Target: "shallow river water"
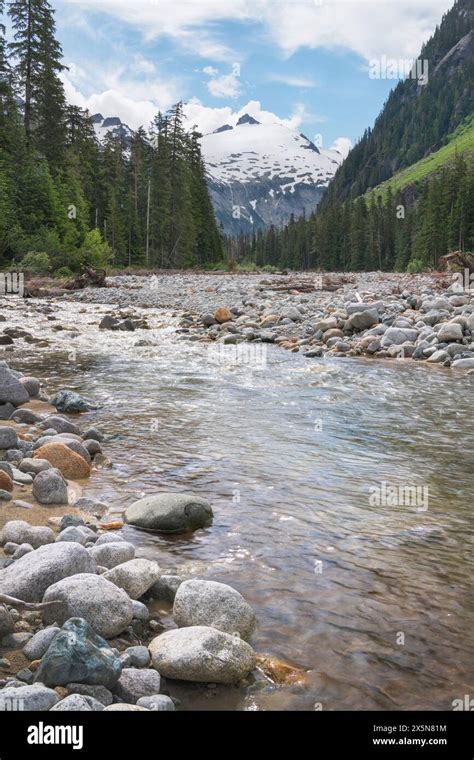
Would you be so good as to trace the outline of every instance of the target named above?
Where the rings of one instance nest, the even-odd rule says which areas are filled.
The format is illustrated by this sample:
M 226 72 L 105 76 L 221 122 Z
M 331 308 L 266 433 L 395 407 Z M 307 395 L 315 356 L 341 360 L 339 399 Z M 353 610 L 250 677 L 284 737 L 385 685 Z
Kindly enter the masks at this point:
M 192 491 L 211 500 L 215 516 L 212 528 L 182 537 L 154 537 L 126 527 L 123 533 L 138 546 L 138 555 L 156 559 L 164 569 L 180 568 L 198 576 L 229 583 L 241 592 L 256 611 L 259 625 L 252 643 L 257 651 L 280 657 L 308 671 L 305 685 L 243 689 L 222 687 L 213 692 L 191 687 L 175 687 L 184 709 L 451 709 L 452 700 L 474 694 L 473 621 L 474 435 L 472 421 L 473 377 L 407 361 L 319 360 L 268 347 L 265 366 L 236 365 L 224 354 L 217 360 L 206 345 L 181 341 L 163 313 L 153 312 L 153 332 L 105 333 L 96 328 L 105 307 L 62 304 L 56 311 L 62 324 L 78 330 L 76 338 L 68 330 L 51 333 L 54 322 L 37 313 L 17 320 L 37 335 L 54 335 L 55 347 L 29 352 L 13 361 L 12 366 L 44 378 L 50 390 L 62 387 L 74 388 L 101 405 L 90 420 L 112 436 L 104 448 L 115 467 L 95 473 L 85 493 L 109 501 L 118 513 L 142 495 L 163 490 Z M 387 487 L 418 488 L 416 504 L 400 492 L 394 502 L 375 495 L 384 482 Z M 139 337 L 153 340 L 154 347 L 134 347 Z

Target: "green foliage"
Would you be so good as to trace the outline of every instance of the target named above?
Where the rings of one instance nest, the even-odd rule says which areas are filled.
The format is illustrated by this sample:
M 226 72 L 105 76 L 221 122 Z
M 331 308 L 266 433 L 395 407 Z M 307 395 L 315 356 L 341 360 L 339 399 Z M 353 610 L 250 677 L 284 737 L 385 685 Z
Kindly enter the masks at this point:
M 333 204 L 365 194 L 401 170 L 410 166 L 446 143 L 447 139 L 472 111 L 472 83 L 474 79 L 474 59 L 467 45 L 462 61 L 458 60 L 458 55 L 448 56 L 449 50 L 472 30 L 472 0 L 457 0 L 444 16 L 440 25 L 420 53 L 419 59 L 428 62 L 428 82 L 422 86 L 414 79 L 409 77 L 401 82 L 392 90 L 382 111 L 376 120 L 373 129 L 367 129 L 336 173 L 322 202 L 322 207 L 326 209 Z
M 54 273 L 54 277 L 60 279 L 68 279 L 72 277 L 73 273 L 69 267 L 65 266 L 57 269 Z
M 426 268 L 422 260 L 417 259 L 413 259 L 415 260 L 410 261 L 406 269 L 407 273 L 420 273 Z
M 49 257 L 53 270 L 64 267 L 77 272 L 85 262 L 102 269 L 111 262 L 117 267 L 144 265 L 167 267 L 199 266 L 223 261 L 222 243 L 207 188 L 198 134 L 186 132 L 183 126 L 182 104 L 178 103 L 165 115 L 157 114 L 150 136 L 141 127 L 127 144 L 122 136 L 109 135 L 102 146 L 98 143 L 89 114 L 66 103 L 60 75 L 64 69 L 61 47 L 55 36 L 54 11 L 47 0 L 12 0 L 8 10 L 13 38 L 8 46 L 5 34 L 5 2 L 0 0 L 0 264 L 24 258 L 30 251 L 44 251 Z
M 47 253 L 45 252 L 30 251 L 20 260 L 19 265 L 22 271 L 38 274 L 43 274 L 49 271 L 51 267 L 50 259 Z
M 103 240 L 99 231 L 95 229 L 86 233 L 84 241 L 79 251 L 81 263 L 88 264 L 95 268 L 104 268 L 109 264 L 113 256 L 113 252 L 107 242 Z

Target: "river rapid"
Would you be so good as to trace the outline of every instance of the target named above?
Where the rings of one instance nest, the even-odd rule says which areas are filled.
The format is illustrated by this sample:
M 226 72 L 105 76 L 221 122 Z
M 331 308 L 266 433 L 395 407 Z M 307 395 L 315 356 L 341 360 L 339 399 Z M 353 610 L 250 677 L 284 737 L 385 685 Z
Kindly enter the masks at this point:
M 122 535 L 139 547 L 136 555 L 156 559 L 163 569 L 220 581 L 236 587 L 256 611 L 259 625 L 251 643 L 256 651 L 285 659 L 307 671 L 305 684 L 277 686 L 262 682 L 246 688 L 222 687 L 212 690 L 177 684 L 170 692 L 180 698 L 183 709 L 291 710 L 452 709 L 452 700 L 474 693 L 472 629 L 474 602 L 472 590 L 474 505 L 472 398 L 474 378 L 408 361 L 343 358 L 310 360 L 268 345 L 262 362 L 232 361 L 232 353 L 213 354 L 208 344 L 184 342 L 176 331 L 177 320 L 164 310 L 142 310 L 152 328 L 131 333 L 100 331 L 97 326 L 108 307 L 58 302 L 52 311 L 56 321 L 34 306 L 8 320 L 51 341 L 49 348 L 30 347 L 6 357 L 12 367 L 43 379 L 50 393 L 62 387 L 77 390 L 100 406 L 89 420 L 107 433 L 106 451 L 114 467 L 94 472 L 84 494 L 106 501 L 117 515 L 141 495 L 162 491 L 192 491 L 210 500 L 215 517 L 211 528 L 181 537 L 152 536 L 125 526 Z M 141 337 L 153 345 L 136 346 Z M 407 487 L 415 498 L 405 499 Z

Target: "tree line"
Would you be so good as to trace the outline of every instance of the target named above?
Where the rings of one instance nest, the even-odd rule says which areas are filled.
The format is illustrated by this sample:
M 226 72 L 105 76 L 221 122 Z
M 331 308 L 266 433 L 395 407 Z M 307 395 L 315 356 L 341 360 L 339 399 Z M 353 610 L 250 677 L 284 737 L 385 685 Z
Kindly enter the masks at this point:
M 98 143 L 89 113 L 66 102 L 60 74 L 65 69 L 61 46 L 56 38 L 54 12 L 47 0 L 16 0 L 7 4 L 0 0 L 0 265 L 21 263 L 23 268 L 34 270 L 77 271 L 85 261 L 98 267 L 107 264 L 174 268 L 205 265 L 222 259 L 222 237 L 216 223 L 206 184 L 204 164 L 197 130 L 187 132 L 183 125 L 183 105 L 178 103 L 165 114 L 158 113 L 147 133 L 142 126 L 129 139 L 109 133 L 102 144 Z M 6 37 L 6 13 L 10 19 L 12 39 Z
M 332 204 L 328 209 L 314 211 L 309 217 L 292 218 L 282 230 L 273 227 L 250 235 L 242 235 L 238 241 L 226 238 L 226 249 L 232 258 L 254 262 L 259 266 L 296 269 L 320 269 L 328 271 L 418 271 L 426 268 L 437 267 L 440 257 L 453 250 L 474 250 L 474 163 L 458 154 L 453 162 L 428 178 L 419 189 L 412 186 L 393 194 L 389 186 L 385 199 L 374 193 L 351 200 Z

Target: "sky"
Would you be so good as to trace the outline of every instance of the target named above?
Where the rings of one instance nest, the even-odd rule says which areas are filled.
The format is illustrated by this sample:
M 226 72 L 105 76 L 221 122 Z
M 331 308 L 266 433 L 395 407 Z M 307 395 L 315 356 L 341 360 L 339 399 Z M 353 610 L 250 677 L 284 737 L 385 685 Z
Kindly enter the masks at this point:
M 403 61 L 398 69 L 405 71 L 406 63 L 418 57 L 422 43 L 428 39 L 453 0 L 231 0 L 49 0 L 56 12 L 57 33 L 69 71 L 63 74 L 67 100 L 102 116 L 118 116 L 134 130 L 142 124 L 146 129 L 158 110 L 164 111 L 180 99 L 186 102 L 186 120 L 206 134 L 225 123 L 234 124 L 246 111 L 262 122 L 278 121 L 305 134 L 322 148 L 338 147 L 344 154 L 376 117 L 395 82 L 392 61 Z

